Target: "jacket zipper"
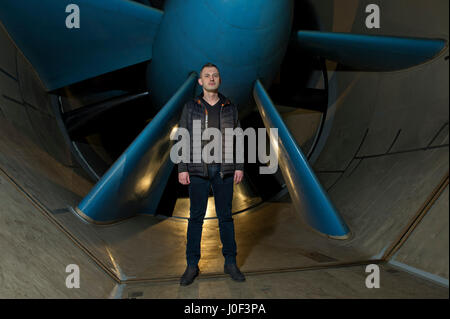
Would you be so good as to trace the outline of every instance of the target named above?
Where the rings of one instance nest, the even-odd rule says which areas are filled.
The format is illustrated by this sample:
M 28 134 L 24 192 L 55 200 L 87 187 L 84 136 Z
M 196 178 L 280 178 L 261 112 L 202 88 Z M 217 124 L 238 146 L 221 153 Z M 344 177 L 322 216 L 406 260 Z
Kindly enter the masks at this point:
M 203 106 L 205 113 L 204 111 L 205 117 L 205 129 L 209 128 L 208 127 L 208 114 L 206 106 L 202 103 L 200 104 Z M 222 107 L 223 109 L 222 105 L 219 112 L 219 120 L 220 128 L 222 131 Z M 206 163 L 203 163 L 203 167 L 205 176 L 208 176 L 208 172 Z M 220 175 L 220 176 L 222 180 L 224 176 L 223 171 L 223 166 L 221 162 Z M 222 149 L 221 152 L 223 149 L 222 147 Z M 222 141 L 223 143 L 223 140 Z
M 206 106 L 202 103 L 203 109 L 204 107 L 205 121 L 205 129 L 209 128 L 208 127 L 208 114 Z M 206 163 L 203 162 L 203 168 L 205 177 L 208 177 L 208 171 Z M 203 145 L 201 149 L 202 151 L 203 149 Z M 201 142 L 202 145 L 203 141 L 203 139 Z M 203 135 L 203 132 L 202 133 Z

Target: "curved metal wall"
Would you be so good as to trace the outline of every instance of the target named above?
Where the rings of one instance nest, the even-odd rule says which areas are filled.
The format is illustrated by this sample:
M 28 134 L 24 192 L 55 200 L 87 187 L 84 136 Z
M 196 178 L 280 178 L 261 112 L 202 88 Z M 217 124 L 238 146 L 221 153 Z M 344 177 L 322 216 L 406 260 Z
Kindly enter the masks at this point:
M 403 71 L 379 73 L 371 72 L 354 72 L 329 62 L 330 99 L 325 128 L 311 159 L 311 164 L 333 203 L 342 215 L 355 235 L 352 240 L 331 243 L 333 247 L 348 248 L 354 247 L 368 258 L 376 256 L 380 257 L 391 248 L 387 243 L 394 242 L 399 233 L 411 220 L 448 171 L 448 88 L 449 84 L 448 67 L 448 47 L 443 54 L 432 61 Z M 0 119 L 6 125 L 0 127 L 2 138 L 0 160 L 1 167 L 19 179 L 25 176 L 22 184 L 52 212 L 68 205 L 76 205 L 86 194 L 93 184 L 79 174 L 72 173 L 78 164 L 72 162 L 68 149 L 60 135 L 47 98 L 40 83 L 31 68 L 10 41 L 4 31 L 0 30 Z M 383 7 L 383 24 L 381 30 L 366 30 L 363 23 L 365 16 L 364 7 L 372 1 L 358 1 L 348 30 L 344 30 L 340 23 L 346 18 L 345 13 L 337 19 L 336 6 L 334 23 L 323 23 L 324 31 L 349 31 L 360 33 L 431 37 L 448 38 L 448 0 L 437 1 L 433 7 L 422 1 L 378 1 Z M 328 16 L 332 10 L 324 1 L 314 4 L 319 15 Z M 13 127 L 23 135 L 23 142 L 11 133 Z M 57 165 L 70 173 L 62 174 L 56 170 Z M 447 260 L 443 258 L 435 261 L 441 267 Z M 293 127 L 289 127 L 295 138 L 297 130 Z M 433 272 L 433 265 L 428 270 Z

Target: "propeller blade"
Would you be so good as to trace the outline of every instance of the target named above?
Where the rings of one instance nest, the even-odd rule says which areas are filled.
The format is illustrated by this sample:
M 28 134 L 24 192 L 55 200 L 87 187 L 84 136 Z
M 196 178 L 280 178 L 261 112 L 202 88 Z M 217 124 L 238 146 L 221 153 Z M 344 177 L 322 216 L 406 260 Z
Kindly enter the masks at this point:
M 306 222 L 314 229 L 334 239 L 347 239 L 350 235 L 350 231 L 344 221 L 331 202 L 322 186 L 316 177 L 306 158 L 287 128 L 265 89 L 259 80 L 257 80 L 253 90 L 253 94 L 260 114 L 262 118 L 267 131 L 270 132 L 270 128 L 278 128 L 278 145 L 274 145 L 275 142 L 271 133 L 269 133 L 270 141 L 273 146 L 274 150 L 278 150 L 279 165 L 295 208 L 303 217 Z
M 170 159 L 170 149 L 173 141 L 170 140 L 170 133 L 178 125 L 179 116 L 185 101 L 192 97 L 198 76 L 192 72 L 186 81 L 125 151 L 102 177 L 88 194 L 74 210 L 83 218 L 93 223 L 110 223 L 130 217 L 140 213 L 146 213 L 151 214 L 155 213 L 174 164 Z
M 13 40 L 38 73 L 47 90 L 51 91 L 77 82 L 142 62 L 150 60 L 152 56 L 152 47 L 163 13 L 159 10 L 136 2 L 120 0 L 77 0 L 78 11 L 72 7 L 67 6 L 74 2 L 70 0 L 1 0 L 0 5 L 0 20 Z M 79 13 L 79 28 L 67 28 L 67 21 L 76 21 L 76 12 Z
M 446 40 L 436 39 L 432 39 L 384 36 L 374 35 L 366 35 L 346 33 L 339 33 L 312 31 L 297 31 L 296 40 L 299 48 L 308 52 L 356 69 L 375 71 L 391 71 L 398 70 L 414 66 L 425 62 L 432 59 L 442 51 L 446 44 Z

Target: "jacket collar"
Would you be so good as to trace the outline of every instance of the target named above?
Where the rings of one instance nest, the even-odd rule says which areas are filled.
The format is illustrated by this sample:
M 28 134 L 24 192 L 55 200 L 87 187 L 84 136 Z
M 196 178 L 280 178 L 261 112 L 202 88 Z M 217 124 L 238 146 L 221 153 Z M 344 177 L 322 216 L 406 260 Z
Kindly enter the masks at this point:
M 230 100 L 223 95 L 219 92 L 218 93 L 220 106 L 222 106 L 222 107 L 226 105 L 231 104 Z M 202 102 L 204 94 L 202 91 L 195 99 L 196 103 L 200 105 L 202 105 Z

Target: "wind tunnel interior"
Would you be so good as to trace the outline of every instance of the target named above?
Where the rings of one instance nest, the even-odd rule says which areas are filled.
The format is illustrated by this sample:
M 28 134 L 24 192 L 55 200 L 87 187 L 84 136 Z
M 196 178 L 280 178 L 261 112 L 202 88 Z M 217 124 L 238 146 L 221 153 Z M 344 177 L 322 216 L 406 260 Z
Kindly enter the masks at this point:
M 148 63 L 142 63 L 74 84 L 52 92 L 51 102 L 53 110 L 62 130 L 62 134 L 76 160 L 94 182 L 98 180 L 120 156 L 158 112 L 161 106 L 152 105 L 150 97 L 152 93 L 147 84 L 145 74 Z M 308 113 L 317 118 L 304 128 L 302 135 L 306 137 L 300 144 L 305 154 L 312 150 L 314 138 L 321 126 L 317 117 L 322 115 L 326 110 L 327 98 L 326 82 L 323 75 L 324 61 L 301 51 L 292 43 L 288 49 L 275 82 L 269 91 L 273 99 L 280 108 L 280 112 L 294 110 Z M 260 175 L 259 169 L 263 164 L 257 159 L 257 163 L 246 163 L 245 178 L 240 196 L 235 196 L 234 213 L 241 212 L 276 196 L 287 196 L 287 191 L 280 171 L 273 175 Z M 188 190 L 177 182 L 176 165 L 172 171 L 158 207 L 159 215 L 185 217 L 186 202 L 179 209 L 176 203 L 178 198 L 188 199 Z M 293 30 L 319 30 L 319 23 L 313 7 L 307 1 L 296 4 L 293 22 Z M 265 127 L 255 105 L 252 110 L 239 118 L 243 129 L 250 127 L 254 128 Z M 156 3 L 145 1 L 137 2 L 163 9 L 164 1 Z M 309 88 L 318 81 L 323 82 L 322 89 Z M 248 158 L 248 140 L 245 139 L 245 158 Z M 197 84 L 196 95 L 201 92 L 201 87 Z M 267 151 L 269 148 L 269 139 L 267 135 Z
M 160 110 L 148 99 L 152 91 L 147 91 L 145 84 L 145 74 L 146 64 L 141 64 L 92 79 L 55 91 L 51 101 L 53 109 L 60 124 L 64 138 L 78 162 L 92 181 L 97 181 L 119 157 Z M 250 194 L 254 200 L 246 200 L 249 204 L 241 203 L 236 205 L 241 212 L 254 205 L 270 198 L 282 191 L 282 178 L 279 173 L 275 175 L 259 175 L 259 167 L 264 164 L 259 162 L 252 164 L 246 164 L 246 186 L 245 194 Z M 174 212 L 178 198 L 188 198 L 187 188 L 178 183 L 177 168 L 175 164 L 158 207 L 159 214 L 167 216 L 186 214 L 178 210 Z M 258 112 L 253 113 L 240 121 L 242 127 L 264 127 Z M 245 158 L 248 158 L 248 140 L 245 139 Z M 255 185 L 266 185 L 259 188 Z
M 245 166 L 248 183 L 240 193 L 251 199 L 239 198 L 233 204 L 235 215 L 237 240 L 240 248 L 238 260 L 244 271 L 313 267 L 390 258 L 448 279 L 448 212 L 448 201 L 442 200 L 448 193 L 448 115 L 448 48 L 435 60 L 404 71 L 383 73 L 359 71 L 306 55 L 296 60 L 297 48 L 289 47 L 277 78 L 268 90 L 286 124 L 312 165 L 320 181 L 352 230 L 354 236 L 348 241 L 334 241 L 323 237 L 307 227 L 292 207 L 281 174 L 265 178 L 256 173 L 260 163 Z M 158 208 L 162 215 L 182 218 L 168 218 L 142 215 L 108 226 L 87 224 L 69 211 L 68 206 L 74 207 L 84 198 L 96 181 L 158 112 L 149 99 L 151 93 L 145 82 L 146 62 L 116 71 L 47 94 L 33 68 L 14 44 L 2 26 L 0 30 L 0 166 L 4 179 L 14 184 L 26 198 L 63 228 L 75 242 L 89 252 L 104 271 L 120 281 L 177 277 L 184 268 L 184 247 L 173 243 L 184 243 L 187 208 L 187 189 L 178 184 L 174 167 Z M 441 1 L 431 9 L 420 1 L 383 3 L 389 16 L 380 33 L 398 35 L 448 38 L 448 20 L 442 12 L 448 12 L 448 1 Z M 335 6 L 333 1 L 304 1 L 303 16 L 295 10 L 294 28 L 328 31 L 378 34 L 376 30 L 368 31 L 356 21 L 364 21 L 364 7 L 371 1 L 350 1 L 344 6 Z M 218 273 L 221 266 L 217 220 L 206 220 L 200 268 L 206 273 Z M 423 212 L 428 212 L 419 228 L 402 247 L 398 242 Z M 259 113 L 253 112 L 241 119 L 242 127 L 264 127 Z M 409 18 L 404 21 L 423 21 L 417 25 L 396 19 L 407 5 Z

